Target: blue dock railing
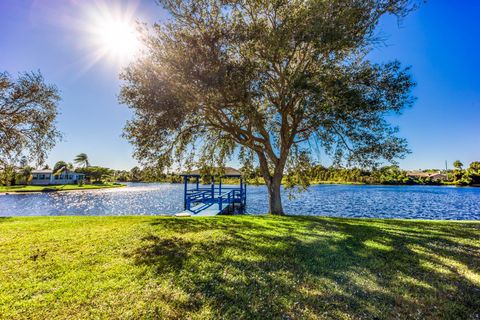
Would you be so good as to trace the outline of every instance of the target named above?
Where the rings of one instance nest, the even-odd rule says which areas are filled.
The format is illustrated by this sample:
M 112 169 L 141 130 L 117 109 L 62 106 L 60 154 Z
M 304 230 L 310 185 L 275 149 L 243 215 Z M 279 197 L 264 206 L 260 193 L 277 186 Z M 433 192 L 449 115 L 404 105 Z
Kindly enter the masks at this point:
M 215 204 L 217 204 L 219 213 L 232 209 L 238 206 L 243 209 L 246 204 L 246 184 L 240 176 L 239 179 L 239 186 L 222 186 L 221 179 L 218 187 L 215 186 L 213 177 L 210 185 L 199 186 L 199 176 L 193 176 L 195 180 L 193 184 L 189 184 L 189 180 L 192 176 L 184 175 L 184 209 L 196 214 L 210 207 Z
M 224 188 L 220 194 L 218 193 L 219 189 L 217 188 L 211 190 L 188 190 L 185 196 L 185 209 L 194 212 L 192 213 L 197 213 L 210 206 L 214 204 L 218 204 L 219 210 L 220 212 L 232 205 L 237 204 L 244 207 L 246 200 L 246 196 L 245 189 L 235 188 Z M 199 206 L 199 204 L 203 204 L 203 206 Z

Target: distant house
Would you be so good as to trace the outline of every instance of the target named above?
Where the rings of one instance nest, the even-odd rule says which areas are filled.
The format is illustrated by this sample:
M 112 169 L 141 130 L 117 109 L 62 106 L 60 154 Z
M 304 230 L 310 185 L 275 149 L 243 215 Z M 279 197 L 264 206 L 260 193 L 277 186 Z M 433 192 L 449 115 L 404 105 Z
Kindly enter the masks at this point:
M 85 179 L 85 175 L 82 173 L 76 173 L 65 168 L 61 170 L 54 173 L 53 170 L 45 169 L 47 170 L 36 170 L 32 171 L 32 176 L 31 185 L 51 185 L 72 184 L 76 184 L 80 181 Z
M 448 175 L 446 174 L 439 173 L 435 173 L 431 175 L 430 178 L 433 181 L 444 181 L 448 180 Z
M 447 175 L 440 172 L 435 173 L 427 172 L 414 171 L 412 172 L 408 172 L 407 175 L 408 177 L 415 178 L 424 178 L 422 179 L 428 178 L 432 181 L 444 181 L 448 180 L 448 176 Z

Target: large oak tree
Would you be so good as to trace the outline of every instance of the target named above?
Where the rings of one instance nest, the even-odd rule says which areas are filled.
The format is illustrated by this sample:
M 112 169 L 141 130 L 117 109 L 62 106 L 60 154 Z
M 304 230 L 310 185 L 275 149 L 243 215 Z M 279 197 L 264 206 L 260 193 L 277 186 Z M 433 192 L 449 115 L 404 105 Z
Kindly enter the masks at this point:
M 396 136 L 396 128 L 389 125 L 384 116 L 397 113 L 412 104 L 411 90 L 413 83 L 408 70 L 395 61 L 377 65 L 368 60 L 368 53 L 380 41 L 375 32 L 380 18 L 388 13 L 402 18 L 413 8 L 408 0 L 161 0 L 171 18 L 166 24 L 156 24 L 144 33 L 145 52 L 121 74 L 124 82 L 119 100 L 134 109 L 134 117 L 126 126 L 125 135 L 135 146 L 135 156 L 144 162 L 170 166 L 176 159 L 195 160 L 204 165 L 224 164 L 239 149 L 240 158 L 248 164 L 258 162 L 269 192 L 271 214 L 283 214 L 280 191 L 282 178 L 286 171 L 300 171 L 316 149 L 331 154 L 336 160 L 367 166 L 386 160 L 391 162 L 407 153 L 406 141 Z
M 60 99 L 57 88 L 52 85 L 46 84 L 40 72 L 24 73 L 19 75 L 16 79 L 6 72 L 0 72 L 0 165 L 5 166 L 15 162 L 22 157 L 42 164 L 48 152 L 61 136 L 55 126 L 55 120 L 58 114 L 58 103 Z

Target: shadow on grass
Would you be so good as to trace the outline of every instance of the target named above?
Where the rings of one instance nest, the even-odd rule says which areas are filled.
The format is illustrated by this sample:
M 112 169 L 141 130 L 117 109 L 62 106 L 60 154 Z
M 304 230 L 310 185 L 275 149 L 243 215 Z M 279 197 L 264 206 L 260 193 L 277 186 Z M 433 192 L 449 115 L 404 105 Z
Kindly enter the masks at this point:
M 313 218 L 309 217 L 286 217 L 282 218 L 262 217 L 226 217 L 207 219 L 158 219 L 153 222 L 155 233 L 142 240 L 142 245 L 129 255 L 137 264 L 151 267 L 153 274 L 160 279 L 168 279 L 189 296 L 189 300 L 176 303 L 177 312 L 193 315 L 208 307 L 214 311 L 214 318 L 298 319 L 303 318 L 419 318 L 478 319 L 480 307 L 480 254 L 478 244 L 479 224 L 464 223 L 444 224 L 387 220 Z

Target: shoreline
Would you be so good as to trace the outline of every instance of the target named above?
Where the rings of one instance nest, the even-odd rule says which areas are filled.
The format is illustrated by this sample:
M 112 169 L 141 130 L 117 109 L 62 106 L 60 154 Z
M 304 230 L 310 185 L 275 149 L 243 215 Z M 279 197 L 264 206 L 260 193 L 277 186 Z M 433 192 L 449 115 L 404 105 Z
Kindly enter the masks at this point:
M 197 216 L 193 215 L 188 217 L 179 217 L 172 213 L 162 213 L 150 215 L 133 214 L 123 215 L 26 215 L 4 216 L 0 215 L 0 220 L 15 219 L 25 220 L 44 219 L 62 219 L 71 220 L 92 219 L 97 220 L 136 219 L 140 220 L 147 219 L 161 219 L 184 220 L 211 219 L 248 218 L 264 218 L 281 219 L 286 218 L 299 219 L 344 220 L 363 221 L 391 223 L 397 222 L 416 223 L 434 223 L 447 224 L 451 223 L 455 224 L 459 223 L 476 224 L 480 224 L 480 220 L 464 219 L 429 219 L 411 218 L 367 217 L 353 217 L 339 216 L 317 215 L 303 215 L 287 214 L 279 216 L 267 213 L 257 214 L 251 214 L 247 213 L 239 214 L 219 214 L 215 216 Z
M 126 187 L 128 185 L 122 184 L 113 184 L 109 185 L 86 185 L 81 187 L 79 186 L 74 187 L 69 185 L 58 185 L 61 186 L 69 186 L 69 188 L 63 189 L 57 188 L 57 185 L 39 186 L 27 186 L 30 187 L 38 187 L 38 189 L 30 189 L 22 190 L 20 187 L 18 190 L 12 189 L 14 190 L 2 190 L 2 187 L 0 187 L 0 195 L 23 194 L 34 194 L 55 193 L 59 192 L 90 191 L 95 190 L 110 189 Z
M 340 185 L 363 186 L 421 186 L 444 187 L 472 187 L 476 188 L 480 187 L 480 184 L 465 185 L 453 184 L 386 184 L 374 183 L 352 182 L 348 182 L 326 181 L 322 181 L 320 182 L 312 182 L 309 186 L 326 185 Z M 162 181 L 150 182 L 137 181 L 135 182 L 121 182 L 124 183 L 138 183 L 153 184 L 157 183 L 166 184 L 183 185 L 183 182 L 178 182 Z M 247 181 L 247 186 L 266 186 L 266 183 L 248 183 Z M 236 183 L 223 182 L 224 185 L 235 185 Z M 282 183 L 282 186 L 285 187 L 285 183 Z M 204 185 L 209 185 L 208 183 Z

